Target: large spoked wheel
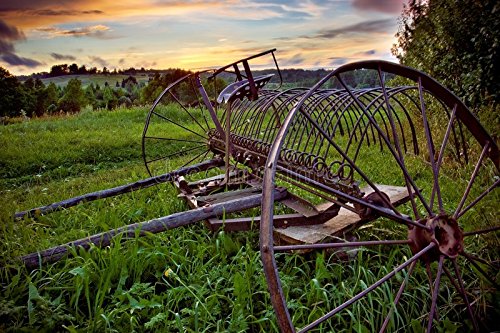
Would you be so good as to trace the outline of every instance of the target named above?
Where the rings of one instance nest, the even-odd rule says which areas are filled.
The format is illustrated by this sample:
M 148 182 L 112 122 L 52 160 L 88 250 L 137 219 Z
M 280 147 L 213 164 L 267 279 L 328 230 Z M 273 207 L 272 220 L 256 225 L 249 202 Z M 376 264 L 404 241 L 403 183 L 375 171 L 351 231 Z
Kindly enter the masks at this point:
M 214 129 L 214 123 L 205 103 L 210 101 L 217 116 L 218 109 L 215 100 L 219 91 L 225 87 L 216 87 L 217 80 L 213 80 L 207 88 L 208 101 L 204 101 L 198 86 L 197 78 L 205 73 L 197 73 L 184 76 L 167 87 L 154 102 L 148 114 L 143 132 L 142 141 L 143 160 L 148 171 L 151 176 L 156 176 L 176 170 L 183 167 L 196 164 L 212 157 L 209 147 L 209 133 Z
M 271 149 L 265 169 L 260 240 L 261 254 L 273 306 L 282 332 L 337 331 L 349 327 L 358 331 L 408 330 L 415 321 L 430 331 L 435 327 L 445 325 L 440 321 L 445 317 L 473 331 L 495 330 L 488 321 L 488 301 L 498 295 L 499 279 L 499 192 L 494 190 L 499 186 L 499 153 L 497 145 L 475 117 L 455 95 L 423 73 L 397 64 L 379 61 L 366 61 L 343 66 L 331 73 L 310 90 L 287 117 Z M 357 212 L 367 221 L 375 221 L 354 232 L 355 241 L 305 245 L 276 246 L 273 241 L 273 185 L 286 177 L 315 189 L 314 193 Z M 356 254 L 356 259 L 342 264 L 322 258 L 320 267 L 307 272 L 305 268 L 294 268 L 289 263 L 294 250 L 321 249 L 339 249 Z M 285 162 L 287 150 L 298 147 L 316 155 L 317 172 L 327 175 L 332 181 L 320 181 L 309 178 L 306 173 L 290 171 Z M 395 206 L 380 189 L 378 183 L 404 187 L 408 195 L 407 203 Z M 359 182 L 360 187 L 376 194 L 361 196 L 347 194 L 337 182 L 350 183 Z M 301 273 L 312 282 L 308 288 L 318 289 L 306 297 L 298 293 Z M 297 133 L 305 126 L 308 138 L 297 141 Z M 451 312 L 453 304 L 461 308 Z M 360 88 L 368 82 L 371 88 Z M 353 327 L 354 318 L 359 326 Z

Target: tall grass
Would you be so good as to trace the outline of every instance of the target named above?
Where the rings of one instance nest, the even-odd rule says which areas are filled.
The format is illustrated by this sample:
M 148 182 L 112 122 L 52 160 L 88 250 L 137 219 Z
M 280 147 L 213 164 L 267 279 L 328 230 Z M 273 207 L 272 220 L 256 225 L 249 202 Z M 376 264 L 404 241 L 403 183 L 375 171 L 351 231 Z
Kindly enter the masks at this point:
M 0 245 L 0 331 L 141 332 L 278 332 L 277 326 L 260 260 L 257 231 L 231 234 L 223 232 L 211 233 L 200 223 L 158 234 L 123 242 L 116 238 L 109 247 L 87 251 L 71 249 L 73 255 L 58 263 L 42 266 L 33 271 L 26 271 L 16 257 L 113 228 L 188 209 L 169 184 L 82 205 L 33 220 L 13 221 L 12 214 L 16 211 L 50 203 L 69 197 L 130 182 L 147 177 L 141 158 L 140 139 L 145 113 L 144 109 L 134 108 L 129 110 L 92 112 L 61 119 L 34 120 L 0 128 L 0 226 L 2 241 Z M 411 254 L 406 248 L 390 248 L 380 247 L 339 253 L 282 254 L 277 256 L 285 295 L 295 324 L 300 327 L 317 318 L 374 282 Z M 399 285 L 406 275 L 405 270 L 390 283 L 384 285 L 366 298 L 318 328 L 316 332 L 371 332 L 377 330 L 387 313 Z M 392 331 L 421 331 L 421 325 L 428 312 L 429 289 L 424 269 L 419 269 L 409 278 L 409 285 L 390 325 Z M 471 326 L 456 294 L 445 283 L 440 300 L 441 331 L 468 330 Z M 484 295 L 476 293 L 477 303 L 488 307 L 481 313 L 493 316 L 498 308 L 498 292 Z M 361 238 L 363 234 L 405 233 L 383 224 L 369 225 L 354 235 Z M 487 283 L 468 280 L 474 292 L 492 288 Z

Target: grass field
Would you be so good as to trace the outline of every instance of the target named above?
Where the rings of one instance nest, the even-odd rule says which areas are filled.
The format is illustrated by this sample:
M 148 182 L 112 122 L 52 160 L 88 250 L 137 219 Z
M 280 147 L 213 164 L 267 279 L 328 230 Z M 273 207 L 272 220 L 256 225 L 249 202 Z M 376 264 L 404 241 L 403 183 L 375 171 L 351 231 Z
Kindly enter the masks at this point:
M 102 87 L 104 86 L 106 81 L 113 88 L 118 81 L 120 85 L 122 81 L 130 76 L 121 74 L 113 75 L 96 74 L 94 75 L 69 75 L 47 78 L 41 80 L 47 86 L 50 82 L 54 82 L 58 86 L 64 87 L 71 79 L 75 78 L 81 81 L 83 88 L 87 86 L 91 83 L 97 84 Z M 149 79 L 148 74 L 139 74 L 134 76 L 138 83 L 147 83 Z
M 0 190 L 1 252 L 0 331 L 143 332 L 278 332 L 277 326 L 260 260 L 258 231 L 230 234 L 222 232 L 211 233 L 201 223 L 159 234 L 122 242 L 115 240 L 111 246 L 102 249 L 94 248 L 89 252 L 72 249 L 72 256 L 56 264 L 46 265 L 29 272 L 15 259 L 20 256 L 131 223 L 140 222 L 187 209 L 171 185 L 165 184 L 117 197 L 85 204 L 33 220 L 13 221 L 13 212 L 51 203 L 70 197 L 135 181 L 148 176 L 141 160 L 141 134 L 147 110 L 142 107 L 112 111 L 87 112 L 69 117 L 39 119 L 0 128 Z M 326 308 L 332 308 L 386 274 L 405 256 L 412 255 L 408 249 L 373 248 L 352 253 L 348 262 L 324 252 L 278 256 L 284 290 L 296 324 L 300 327 L 308 323 Z M 398 275 L 394 283 L 388 283 L 320 328 L 321 332 L 372 332 L 377 330 L 384 318 L 397 290 L 398 282 L 406 277 L 404 273 Z M 422 324 L 428 314 L 429 289 L 424 269 L 410 276 L 409 285 L 389 327 L 390 331 L 423 332 Z M 445 283 L 441 289 L 438 332 L 470 331 L 471 323 L 463 310 L 461 298 Z M 495 322 L 500 304 L 498 292 L 482 281 L 467 280 L 469 287 L 476 293 L 479 317 L 486 322 Z M 363 232 L 396 233 L 383 225 L 367 227 Z

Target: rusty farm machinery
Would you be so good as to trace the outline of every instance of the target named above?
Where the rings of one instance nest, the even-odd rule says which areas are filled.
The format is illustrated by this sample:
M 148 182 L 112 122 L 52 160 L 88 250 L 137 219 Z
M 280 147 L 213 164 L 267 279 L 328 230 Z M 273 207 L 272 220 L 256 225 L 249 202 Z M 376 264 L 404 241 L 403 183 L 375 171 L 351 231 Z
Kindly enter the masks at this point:
M 491 250 L 487 256 L 469 251 L 467 240 L 483 237 L 495 238 L 500 227 L 498 221 L 499 150 L 496 143 L 462 101 L 428 75 L 413 69 L 385 61 L 364 61 L 344 65 L 332 71 L 311 88 L 282 88 L 282 75 L 272 49 L 237 61 L 221 68 L 192 73 L 169 85 L 154 102 L 147 116 L 142 138 L 143 158 L 150 178 L 118 187 L 88 194 L 15 214 L 20 218 L 68 208 L 80 203 L 117 195 L 167 182 L 172 183 L 191 210 L 134 224 L 21 257 L 28 269 L 67 256 L 69 247 L 107 246 L 117 234 L 125 238 L 160 232 L 204 220 L 210 230 L 242 231 L 260 227 L 260 252 L 273 306 L 281 332 L 307 331 L 314 330 L 403 271 L 409 276 L 420 265 L 426 272 L 430 286 L 427 331 L 431 331 L 436 312 L 441 280 L 445 275 L 456 290 L 475 331 L 480 331 L 462 273 L 464 263 L 498 289 L 498 248 Z M 289 296 L 283 292 L 278 255 L 317 250 L 353 249 L 380 245 L 391 247 L 409 247 L 411 256 L 402 258 L 398 266 L 389 268 L 386 275 L 357 294 L 346 297 L 345 302 L 326 309 L 301 328 L 295 328 Z M 366 239 L 347 240 L 344 235 L 376 221 L 395 233 L 376 233 L 377 228 L 363 234 Z M 381 331 L 385 330 L 408 282 L 403 278 L 391 308 L 381 326 Z M 276 69 L 255 73 L 249 64 L 266 58 Z M 221 88 L 219 76 L 232 77 L 234 82 Z M 260 214 L 234 214 L 260 206 Z

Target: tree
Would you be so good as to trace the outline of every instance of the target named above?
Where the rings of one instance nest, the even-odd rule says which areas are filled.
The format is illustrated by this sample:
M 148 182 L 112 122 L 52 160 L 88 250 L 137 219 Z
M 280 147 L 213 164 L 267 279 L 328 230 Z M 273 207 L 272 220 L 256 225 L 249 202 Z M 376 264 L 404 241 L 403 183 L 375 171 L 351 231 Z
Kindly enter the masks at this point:
M 396 36 L 398 40 L 391 51 L 403 64 L 420 69 L 428 73 L 449 88 L 460 97 L 474 106 L 491 103 L 498 104 L 500 100 L 500 82 L 498 78 L 500 71 L 500 21 L 498 17 L 500 10 L 500 3 L 495 0 L 464 0 L 460 1 L 438 0 L 410 0 L 408 4 L 404 9 L 401 17 L 399 30 Z
M 18 92 L 19 82 L 15 76 L 11 75 L 7 69 L 0 67 L 0 116 L 8 116 L 10 117 L 19 115 L 21 110 L 21 105 Z
M 69 73 L 69 69 L 67 64 L 62 64 L 58 65 L 55 65 L 51 67 L 51 70 L 49 74 L 52 77 L 66 75 Z
M 75 63 L 71 64 L 68 68 L 69 72 L 69 74 L 78 74 L 78 65 Z
M 81 81 L 77 79 L 71 79 L 68 83 L 65 89 L 64 95 L 59 102 L 59 107 L 63 110 L 69 112 L 79 112 L 81 108 L 87 103 L 84 90 L 83 90 L 81 85 Z

